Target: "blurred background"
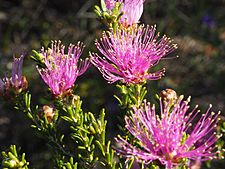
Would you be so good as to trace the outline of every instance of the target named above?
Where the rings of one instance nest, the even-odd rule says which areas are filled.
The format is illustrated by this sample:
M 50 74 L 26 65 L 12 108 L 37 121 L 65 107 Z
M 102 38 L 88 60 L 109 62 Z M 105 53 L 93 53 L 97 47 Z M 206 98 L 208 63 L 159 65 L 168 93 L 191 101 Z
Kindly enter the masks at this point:
M 144 12 L 140 22 L 151 25 L 156 23 L 158 31 L 171 37 L 178 45 L 178 50 L 171 55 L 174 59 L 165 59 L 154 69 L 166 68 L 166 76 L 160 80 L 148 82 L 148 93 L 147 97 L 151 100 L 163 89 L 170 88 L 176 90 L 179 95 L 192 96 L 192 106 L 198 103 L 203 113 L 211 102 L 214 111 L 221 110 L 223 116 L 225 111 L 225 0 L 200 0 L 196 1 L 184 0 L 146 0 L 144 7 Z M 0 77 L 2 78 L 6 75 L 11 73 L 11 64 L 13 56 L 26 55 L 23 71 L 29 82 L 29 89 L 33 95 L 33 102 L 37 104 L 42 105 L 46 103 L 45 95 L 49 94 L 46 85 L 41 81 L 34 64 L 29 58 L 31 54 L 32 49 L 38 50 L 43 46 L 47 46 L 51 40 L 60 40 L 66 45 L 70 43 L 84 42 L 86 47 L 82 57 L 88 57 L 88 51 L 96 51 L 93 41 L 101 35 L 102 27 L 96 20 L 93 10 L 93 6 L 99 2 L 95 0 L 0 0 Z M 14 144 L 20 146 L 27 155 L 28 161 L 30 161 L 30 168 L 43 169 L 47 169 L 51 168 L 51 156 L 49 152 L 46 148 L 45 140 L 40 138 L 30 127 L 30 123 L 23 114 L 15 111 L 10 103 L 6 103 L 0 98 L 0 151 L 5 150 L 9 145 Z M 109 84 L 104 80 L 99 72 L 92 65 L 85 74 L 77 79 L 76 83 L 78 86 L 75 91 L 81 96 L 83 103 L 83 109 L 97 113 L 104 107 L 106 108 L 106 116 L 108 120 L 108 137 L 111 138 L 118 133 L 115 123 L 117 123 L 114 117 L 120 113 L 116 99 L 112 96 L 117 93 L 115 84 Z M 217 169 L 225 167 L 225 161 L 215 161 L 211 167 Z M 179 58 L 175 58 L 178 54 Z

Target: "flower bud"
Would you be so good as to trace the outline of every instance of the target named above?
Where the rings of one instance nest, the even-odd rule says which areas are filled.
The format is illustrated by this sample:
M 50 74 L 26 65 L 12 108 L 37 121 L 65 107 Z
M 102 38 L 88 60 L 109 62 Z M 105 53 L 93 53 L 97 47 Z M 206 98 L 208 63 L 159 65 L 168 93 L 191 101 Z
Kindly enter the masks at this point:
M 44 115 L 46 117 L 48 122 L 50 123 L 54 120 L 53 119 L 55 113 L 53 107 L 47 106 L 49 105 L 44 105 L 42 108 L 42 109 L 38 114 L 41 119 Z
M 25 76 L 22 76 L 21 81 L 22 82 L 21 86 L 22 90 L 26 90 L 28 87 L 28 82 Z
M 172 89 L 166 89 L 160 92 L 160 96 L 163 102 L 164 101 L 168 102 L 172 101 L 173 103 L 177 100 L 177 96 L 176 92 Z
M 14 58 L 12 66 L 12 72 L 11 77 L 6 77 L 1 80 L 0 78 L 0 95 L 4 96 L 6 98 L 13 98 L 20 93 L 28 88 L 28 81 L 27 81 L 25 76 L 22 76 L 22 66 L 24 57 L 22 54 L 22 56 L 18 58 Z

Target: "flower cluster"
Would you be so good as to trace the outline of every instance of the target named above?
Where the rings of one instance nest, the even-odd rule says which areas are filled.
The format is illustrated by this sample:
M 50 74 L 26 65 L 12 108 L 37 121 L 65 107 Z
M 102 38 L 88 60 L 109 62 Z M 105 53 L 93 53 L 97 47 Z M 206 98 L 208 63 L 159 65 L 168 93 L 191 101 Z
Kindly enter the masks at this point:
M 89 60 L 87 59 L 83 61 L 84 60 L 81 60 L 79 66 L 78 64 L 79 58 L 83 50 L 84 46 L 82 43 L 78 42 L 76 46 L 71 44 L 68 48 L 68 53 L 65 53 L 65 46 L 61 45 L 60 41 L 56 42 L 52 42 L 52 47 L 47 50 L 42 49 L 41 54 L 46 67 L 44 68 L 37 68 L 41 76 L 44 81 L 50 88 L 54 96 L 58 96 L 63 94 L 73 87 L 74 83 L 75 82 L 77 77 L 83 74 L 87 69 L 89 65 Z
M 141 109 L 135 108 L 132 117 L 125 117 L 126 127 L 128 130 L 135 138 L 138 142 L 138 148 L 119 136 L 117 140 L 122 144 L 123 150 L 118 150 L 119 153 L 127 157 L 134 157 L 138 160 L 148 164 L 154 160 L 159 160 L 167 169 L 171 169 L 175 166 L 182 164 L 184 159 L 197 160 L 205 161 L 216 157 L 216 147 L 214 143 L 217 141 L 220 136 L 216 135 L 216 127 L 218 120 L 218 116 L 220 113 L 211 112 L 211 104 L 206 113 L 201 116 L 196 125 L 192 126 L 192 123 L 200 112 L 197 108 L 197 105 L 188 115 L 189 106 L 188 104 L 190 99 L 183 101 L 183 96 L 180 96 L 176 103 L 171 107 L 170 101 L 166 102 L 160 101 L 160 117 L 157 113 L 154 105 L 150 107 L 150 103 L 145 102 L 143 107 Z
M 103 37 L 98 41 L 96 41 L 96 45 L 98 49 L 105 57 L 103 58 L 96 54 L 95 53 L 91 54 L 91 61 L 102 73 L 104 78 L 111 83 L 118 81 L 128 84 L 130 83 L 135 84 L 143 82 L 147 79 L 150 80 L 156 80 L 161 78 L 164 73 L 164 69 L 151 73 L 150 74 L 149 69 L 159 63 L 160 60 L 170 53 L 176 48 L 176 44 L 173 44 L 169 37 L 164 36 L 158 40 L 159 34 L 154 33 L 156 32 L 156 26 L 146 26 L 142 25 L 135 27 L 131 27 L 127 29 L 118 30 L 114 33 L 112 29 L 111 32 L 103 33 Z
M 143 5 L 146 0 L 101 0 L 101 6 L 95 6 L 95 11 L 100 21 L 110 30 L 104 31 L 101 39 L 94 42 L 101 55 L 90 52 L 90 59 L 81 60 L 80 57 L 84 49 L 83 43 L 79 42 L 75 45 L 71 44 L 67 49 L 58 41 L 51 42 L 51 48 L 43 49 L 39 52 L 34 51 L 34 56 L 30 57 L 37 62 L 37 69 L 42 79 L 49 87 L 54 98 L 50 106 L 44 105 L 41 109 L 31 104 L 31 95 L 29 91 L 23 92 L 28 86 L 25 76 L 22 76 L 22 67 L 24 56 L 14 58 L 11 77 L 0 79 L 0 95 L 9 96 L 12 90 L 14 95 L 22 94 L 17 98 L 16 108 L 27 114 L 28 118 L 34 122 L 33 128 L 48 139 L 49 144 L 57 154 L 54 160 L 57 164 L 56 168 L 92 168 L 96 166 L 114 169 L 131 168 L 132 162 L 138 163 L 142 163 L 142 167 L 158 168 L 163 165 L 167 169 L 193 167 L 199 167 L 202 161 L 211 160 L 221 155 L 223 143 L 216 143 L 222 135 L 216 130 L 220 112 L 216 113 L 211 112 L 211 104 L 205 114 L 201 115 L 197 105 L 193 110 L 189 111 L 190 96 L 186 101 L 183 96 L 178 97 L 175 91 L 171 89 L 163 90 L 159 96 L 159 109 L 143 99 L 147 93 L 147 89 L 144 85 L 147 80 L 158 80 L 164 75 L 165 69 L 152 70 L 159 62 L 173 52 L 178 46 L 169 38 L 165 35 L 160 38 L 155 26 L 138 25 L 140 19 L 143 12 Z M 106 124 L 104 108 L 97 119 L 93 113 L 83 111 L 80 97 L 71 92 L 76 79 L 86 71 L 91 62 L 97 68 L 109 83 L 120 82 L 117 86 L 121 95 L 116 97 L 121 107 L 126 111 L 124 135 L 116 138 L 119 148 L 113 149 L 110 141 L 106 141 Z M 25 168 L 29 165 L 22 154 L 22 161 L 18 157 L 15 146 L 13 146 L 8 154 L 4 152 L 2 166 L 12 168 L 24 166 Z M 72 129 L 66 135 L 65 140 L 63 130 L 58 130 L 64 123 Z M 127 158 L 123 165 L 124 160 L 115 160 L 115 152 L 122 156 Z

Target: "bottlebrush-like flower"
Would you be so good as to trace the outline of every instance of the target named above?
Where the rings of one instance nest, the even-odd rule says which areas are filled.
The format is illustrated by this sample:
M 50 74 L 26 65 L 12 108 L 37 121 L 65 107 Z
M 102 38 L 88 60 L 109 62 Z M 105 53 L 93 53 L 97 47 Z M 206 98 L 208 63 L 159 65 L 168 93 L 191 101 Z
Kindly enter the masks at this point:
M 121 23 L 125 25 L 132 25 L 136 23 L 138 23 L 139 19 L 140 19 L 143 12 L 143 4 L 145 0 L 105 0 L 106 6 L 108 10 L 110 10 L 114 7 L 116 2 L 118 2 L 122 3 L 122 7 L 121 12 L 123 12 L 123 14 L 120 20 Z
M 128 130 L 134 137 L 140 146 L 136 147 L 121 137 L 116 138 L 124 148 L 117 152 L 127 157 L 134 157 L 138 160 L 148 164 L 154 160 L 159 160 L 162 164 L 166 166 L 166 169 L 171 169 L 175 166 L 178 166 L 185 162 L 185 159 L 194 160 L 199 160 L 203 161 L 215 158 L 217 153 L 215 143 L 219 136 L 215 133 L 218 120 L 218 116 L 221 112 L 217 113 L 210 112 L 211 104 L 206 113 L 202 115 L 195 125 L 192 126 L 192 122 L 196 121 L 196 116 L 201 112 L 197 109 L 197 105 L 188 115 L 187 113 L 189 106 L 188 104 L 190 100 L 184 101 L 182 95 L 172 108 L 169 100 L 167 103 L 160 100 L 160 115 L 157 115 L 154 105 L 150 107 L 150 103 L 145 102 L 145 106 L 140 109 L 135 108 L 132 117 L 125 117 L 127 131 Z
M 176 48 L 176 44 L 172 44 L 171 40 L 164 35 L 161 39 L 158 40 L 159 34 L 155 35 L 156 26 L 146 26 L 142 25 L 135 27 L 131 27 L 127 29 L 119 30 L 119 29 L 114 33 L 112 29 L 109 33 L 104 32 L 103 36 L 100 40 L 95 43 L 98 49 L 105 57 L 103 58 L 97 54 L 93 53 L 91 55 L 91 62 L 99 69 L 103 76 L 109 83 L 113 83 L 119 80 L 125 83 L 130 84 L 128 83 L 137 84 L 142 82 L 147 79 L 152 80 L 159 80 L 164 73 L 164 69 L 153 73 L 149 73 L 149 69 L 155 65 L 158 64 L 161 59 L 171 52 Z
M 60 41 L 52 42 L 52 44 L 51 49 L 46 50 L 42 49 L 41 54 L 46 67 L 44 68 L 37 68 L 41 76 L 44 81 L 50 88 L 54 96 L 57 96 L 63 94 L 73 87 L 73 85 L 77 77 L 83 74 L 87 69 L 89 65 L 89 61 L 87 58 L 85 61 L 81 60 L 79 66 L 78 65 L 79 58 L 83 50 L 84 46 L 82 43 L 78 42 L 76 46 L 71 44 L 68 48 L 68 53 L 65 53 L 64 48 L 65 50 L 65 46 L 61 45 Z
M 0 78 L 0 89 L 2 94 L 3 92 L 3 95 L 8 96 L 11 90 L 12 91 L 17 94 L 23 90 L 27 89 L 28 85 L 28 83 L 25 76 L 22 76 L 22 68 L 24 57 L 24 55 L 22 55 L 18 58 L 14 57 L 12 65 L 12 73 L 11 77 L 8 78 L 8 77 L 3 78 L 2 81 Z

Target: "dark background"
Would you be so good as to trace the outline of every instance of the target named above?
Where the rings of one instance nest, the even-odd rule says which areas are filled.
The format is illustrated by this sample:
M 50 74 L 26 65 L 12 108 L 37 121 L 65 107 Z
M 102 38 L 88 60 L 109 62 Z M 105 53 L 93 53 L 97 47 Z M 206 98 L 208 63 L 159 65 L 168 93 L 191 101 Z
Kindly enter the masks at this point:
M 146 0 L 144 7 L 144 12 L 140 22 L 151 25 L 156 23 L 158 31 L 169 36 L 177 43 L 179 48 L 172 56 L 179 55 L 179 58 L 164 60 L 161 63 L 156 69 L 166 67 L 166 76 L 161 80 L 148 82 L 148 96 L 149 100 L 153 99 L 157 93 L 166 88 L 171 88 L 177 91 L 178 95 L 192 96 L 192 108 L 195 104 L 199 104 L 203 112 L 207 109 L 208 105 L 212 102 L 214 111 L 221 110 L 224 116 L 225 104 L 225 0 L 199 0 L 195 1 L 185 0 Z M 96 38 L 101 36 L 101 26 L 96 20 L 93 10 L 93 6 L 99 2 L 96 0 L 0 0 L 0 77 L 10 74 L 12 57 L 15 55 L 26 54 L 23 72 L 27 77 L 34 102 L 41 105 L 46 102 L 43 96 L 49 94 L 46 85 L 41 81 L 34 64 L 29 58 L 32 49 L 38 50 L 43 46 L 47 46 L 51 40 L 61 40 L 65 45 L 79 41 L 85 42 L 86 47 L 82 57 L 88 57 L 88 51 L 96 51 L 95 47 L 93 43 Z M 21 147 L 26 154 L 31 168 L 50 168 L 51 155 L 46 148 L 45 140 L 40 138 L 30 127 L 30 123 L 23 114 L 15 111 L 10 103 L 6 103 L 0 98 L 0 150 L 3 150 L 11 144 L 15 144 Z M 117 93 L 115 84 L 110 85 L 104 80 L 99 72 L 94 67 L 90 67 L 86 73 L 77 79 L 76 83 L 78 86 L 76 90 L 83 100 L 83 109 L 98 113 L 102 107 L 106 107 L 108 123 L 109 137 L 111 138 L 117 134 L 116 122 L 114 117 L 121 111 L 118 107 L 117 102 L 112 95 Z M 224 161 L 215 161 L 212 167 L 217 169 L 225 167 Z

